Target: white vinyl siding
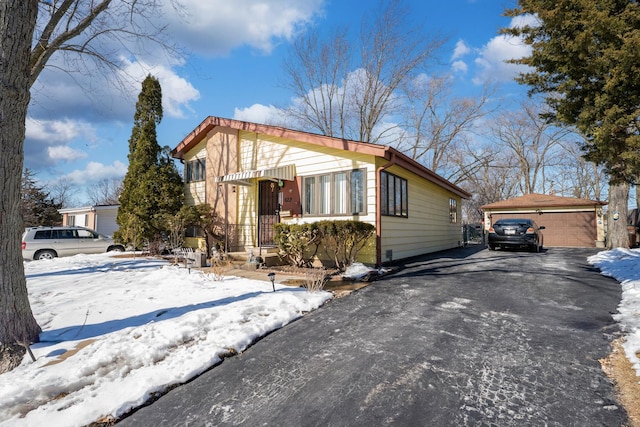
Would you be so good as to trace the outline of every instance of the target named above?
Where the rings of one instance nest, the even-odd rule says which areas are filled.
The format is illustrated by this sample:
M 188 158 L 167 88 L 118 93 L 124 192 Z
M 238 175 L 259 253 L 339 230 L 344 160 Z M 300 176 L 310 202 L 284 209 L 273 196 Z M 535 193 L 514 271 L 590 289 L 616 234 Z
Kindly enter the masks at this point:
M 450 198 L 457 200 L 458 209 L 460 205 L 460 198 L 433 183 L 432 183 L 396 166 L 389 168 L 389 172 L 407 180 L 407 190 L 408 198 L 407 203 L 408 217 L 382 216 L 381 232 L 382 236 L 382 244 L 381 253 L 383 262 L 388 261 L 387 251 L 391 250 L 391 256 L 393 260 L 405 258 L 457 247 L 460 243 L 461 237 L 461 230 L 459 224 L 451 224 L 449 214 Z

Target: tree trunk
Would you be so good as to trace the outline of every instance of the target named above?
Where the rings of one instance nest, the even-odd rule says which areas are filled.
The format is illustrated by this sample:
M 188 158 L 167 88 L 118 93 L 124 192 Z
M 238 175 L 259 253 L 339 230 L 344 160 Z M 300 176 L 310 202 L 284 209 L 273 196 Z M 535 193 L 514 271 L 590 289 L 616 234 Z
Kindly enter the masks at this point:
M 21 360 L 15 353 L 24 355 L 25 349 L 17 343 L 37 342 L 41 330 L 32 313 L 28 297 L 21 250 L 21 235 L 23 231 L 23 224 L 20 207 L 21 180 L 24 154 L 25 120 L 30 97 L 30 71 L 29 62 L 32 37 L 37 14 L 37 0 L 2 0 L 0 4 L 0 365 L 5 370 L 13 369 Z
M 629 187 L 629 183 L 613 184 L 610 183 L 609 190 L 608 218 L 607 239 L 607 249 L 618 248 L 629 248 L 629 241 L 627 229 L 627 222 Z

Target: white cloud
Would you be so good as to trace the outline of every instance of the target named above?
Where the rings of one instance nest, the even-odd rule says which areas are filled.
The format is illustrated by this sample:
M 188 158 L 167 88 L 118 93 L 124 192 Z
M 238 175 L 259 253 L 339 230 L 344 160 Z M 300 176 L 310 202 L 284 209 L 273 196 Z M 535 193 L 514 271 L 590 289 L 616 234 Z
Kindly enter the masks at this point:
M 238 0 L 231 1 L 225 0 L 183 0 L 179 3 L 184 7 L 179 14 L 167 4 L 165 13 L 170 20 L 170 30 L 181 43 L 198 53 L 218 55 L 226 54 L 235 48 L 246 45 L 268 54 L 280 40 L 290 40 L 301 27 L 311 22 L 322 13 L 324 0 Z
M 281 124 L 285 116 L 285 112 L 272 105 L 267 106 L 260 104 L 254 104 L 249 107 L 241 109 L 235 107 L 233 118 L 237 120 L 266 124 Z
M 192 84 L 184 78 L 179 76 L 173 69 L 161 64 L 155 65 L 146 63 L 126 61 L 123 57 L 123 61 L 126 65 L 121 72 L 121 77 L 127 81 L 131 88 L 132 93 L 139 93 L 141 89 L 141 82 L 150 74 L 158 79 L 161 85 L 163 106 L 164 113 L 168 116 L 176 118 L 181 118 L 185 116 L 184 111 L 186 109 L 192 111 L 189 105 L 190 102 L 197 101 L 200 97 L 200 92 L 194 88 Z
M 463 74 L 467 72 L 468 68 L 467 64 L 463 61 L 459 60 L 452 62 L 452 70 L 455 72 L 459 73 L 463 73 Z
M 521 72 L 526 72 L 527 67 L 522 65 L 514 64 L 506 62 L 512 59 L 518 59 L 529 56 L 531 52 L 531 48 L 520 39 L 509 35 L 500 35 L 491 39 L 480 51 L 480 56 L 475 59 L 475 63 L 478 68 L 477 74 L 473 80 L 477 84 L 511 81 Z M 510 25 L 512 27 L 527 25 L 534 25 L 538 22 L 535 16 L 529 15 L 523 15 L 512 19 Z
M 75 170 L 65 176 L 71 181 L 80 184 L 85 184 L 93 182 L 97 182 L 103 179 L 119 178 L 123 178 L 127 171 L 127 166 L 123 163 L 117 160 L 110 165 L 105 165 L 98 162 L 89 162 L 86 166 L 84 170 Z
M 86 122 L 74 120 L 67 118 L 60 120 L 41 120 L 28 117 L 26 121 L 26 137 L 32 139 L 48 143 L 58 143 L 63 142 L 65 143 L 77 138 L 83 138 L 89 141 L 96 141 L 95 129 L 94 126 Z
M 49 147 L 48 148 L 48 153 L 49 157 L 53 160 L 58 160 L 71 161 L 87 157 L 87 153 L 81 150 L 77 150 L 70 147 L 66 145 Z
M 463 40 L 459 40 L 456 44 L 451 60 L 455 60 L 464 56 L 465 56 L 471 52 L 471 48 L 468 46 L 466 44 Z
M 473 83 L 479 84 L 491 82 L 501 82 L 513 80 L 520 72 L 526 71 L 526 67 L 522 65 L 508 63 L 507 60 L 523 58 L 527 56 L 531 53 L 531 48 L 515 37 L 500 35 L 492 39 L 482 48 L 480 56 L 476 58 L 475 63 L 479 69 Z

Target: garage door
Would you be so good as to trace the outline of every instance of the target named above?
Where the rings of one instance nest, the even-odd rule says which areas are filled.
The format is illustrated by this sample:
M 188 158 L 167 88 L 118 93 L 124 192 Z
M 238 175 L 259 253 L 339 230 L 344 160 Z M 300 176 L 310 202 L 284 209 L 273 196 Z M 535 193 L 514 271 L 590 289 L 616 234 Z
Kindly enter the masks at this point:
M 533 214 L 512 213 L 492 213 L 492 221 L 494 222 L 502 218 L 529 218 L 535 220 L 539 226 L 545 226 L 545 230 L 543 230 L 544 240 L 544 246 L 589 247 L 595 247 L 596 231 L 596 226 L 593 212 L 555 212 L 553 213 Z

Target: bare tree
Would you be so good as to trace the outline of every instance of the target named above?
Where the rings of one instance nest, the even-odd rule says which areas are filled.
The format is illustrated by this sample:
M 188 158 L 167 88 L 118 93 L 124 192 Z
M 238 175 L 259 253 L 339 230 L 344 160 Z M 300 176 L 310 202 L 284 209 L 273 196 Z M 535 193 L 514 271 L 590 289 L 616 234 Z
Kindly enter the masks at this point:
M 375 143 L 382 139 L 386 130 L 381 127 L 384 118 L 396 112 L 401 105 L 398 101 L 403 84 L 424 71 L 435 58 L 438 50 L 445 42 L 444 38 L 426 35 L 420 26 L 411 26 L 409 11 L 403 7 L 400 0 L 382 1 L 372 16 L 364 19 L 361 28 L 359 45 L 350 45 L 347 41 L 347 30 L 341 29 L 330 34 L 328 40 L 322 40 L 317 32 L 304 33 L 293 47 L 284 63 L 286 78 L 284 85 L 293 91 L 297 100 L 289 114 L 306 130 L 319 132 L 326 135 Z
M 491 147 L 486 147 L 481 154 L 476 154 L 478 166 L 473 174 L 470 174 L 464 182 L 464 187 L 475 196 L 465 204 L 470 204 L 469 210 L 476 209 L 479 211 L 480 206 L 515 197 L 519 194 L 519 181 L 517 173 L 517 163 L 513 157 L 498 156 L 496 151 Z
M 313 30 L 297 39 L 293 44 L 288 56 L 284 61 L 283 65 L 285 72 L 289 79 L 285 84 L 290 91 L 294 94 L 295 104 L 287 110 L 289 116 L 298 127 L 315 130 L 324 135 L 346 138 L 345 95 L 344 87 L 347 83 L 346 79 L 351 58 L 351 50 L 347 40 L 347 29 L 336 30 L 327 40 L 322 40 L 317 30 Z M 304 68 L 299 66 L 305 64 Z
M 425 166 L 447 178 L 462 179 L 474 169 L 473 164 L 477 165 L 476 159 L 469 159 L 469 164 L 460 158 L 459 149 L 468 150 L 467 140 L 479 120 L 491 112 L 485 107 L 494 92 L 494 87 L 485 86 L 481 95 L 477 97 L 456 97 L 451 94 L 451 78 L 447 76 L 428 77 L 423 75 L 409 83 L 405 90 L 408 105 L 404 110 L 405 120 L 404 127 L 405 131 L 398 144 L 399 149 Z
M 29 303 L 21 253 L 14 249 L 19 247 L 23 226 L 20 211 L 20 192 L 24 153 L 25 123 L 31 88 L 45 67 L 56 54 L 66 57 L 67 61 L 60 61 L 57 65 L 64 64 L 70 70 L 89 72 L 96 66 L 112 70 L 117 69 L 121 63 L 119 58 L 139 56 L 131 49 L 145 45 L 142 41 L 158 42 L 161 48 L 171 48 L 162 39 L 161 29 L 153 25 L 152 15 L 159 10 L 160 0 L 115 1 L 51 0 L 6 0 L 0 2 L 0 209 L 0 242 L 0 304 L 0 372 L 12 369 L 20 362 L 25 350 L 24 346 L 37 341 L 41 330 L 34 318 Z
M 97 182 L 94 186 L 90 187 L 87 191 L 91 205 L 115 205 L 119 204 L 119 197 L 123 190 L 123 180 L 118 178 L 106 179 L 106 178 Z
M 163 31 L 156 23 L 160 15 L 162 0 L 117 1 L 109 0 L 39 0 L 38 5 L 38 14 L 30 58 L 30 85 L 34 84 L 46 66 L 50 64 L 52 57 L 56 55 L 62 56 L 62 63 L 66 72 L 96 73 L 96 69 L 109 75 L 110 79 L 124 85 L 123 81 L 119 80 L 123 66 L 122 57 L 128 55 L 135 58 L 149 54 L 149 50 L 156 47 L 166 52 L 177 53 L 177 49 L 168 40 Z M 169 0 L 173 5 L 175 0 Z
M 62 206 L 62 208 L 68 208 L 78 204 L 76 197 L 79 191 L 78 186 L 71 180 L 65 177 L 61 177 L 55 181 L 50 185 L 51 195 L 54 201 Z
M 604 171 L 604 167 L 598 166 L 594 163 L 586 160 L 580 147 L 582 143 L 570 140 L 563 143 L 563 151 L 558 154 L 560 164 L 558 168 L 557 182 L 560 187 L 560 192 L 578 198 L 582 198 L 594 200 L 604 200 L 604 192 L 608 182 L 608 179 Z
M 490 136 L 498 146 L 503 147 L 502 155 L 506 157 L 513 157 L 517 160 L 521 193 L 528 194 L 538 192 L 545 192 L 550 189 L 549 184 L 552 180 L 547 180 L 545 176 L 549 168 L 557 166 L 555 154 L 562 149 L 561 142 L 571 133 L 569 129 L 550 124 L 543 117 L 544 112 L 539 104 L 532 102 L 523 102 L 518 110 L 505 113 L 496 119 L 490 127 Z

